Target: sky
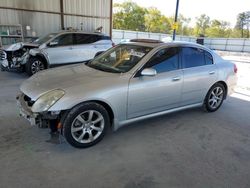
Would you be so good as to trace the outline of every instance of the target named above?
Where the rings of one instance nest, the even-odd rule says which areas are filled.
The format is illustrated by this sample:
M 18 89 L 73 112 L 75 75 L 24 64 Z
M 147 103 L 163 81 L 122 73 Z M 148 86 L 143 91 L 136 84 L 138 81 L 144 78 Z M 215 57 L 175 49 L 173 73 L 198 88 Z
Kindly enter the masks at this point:
M 183 16 L 188 17 L 192 19 L 191 23 L 192 27 L 195 23 L 195 18 L 204 13 L 210 17 L 211 19 L 215 19 L 222 20 L 230 22 L 232 28 L 233 27 L 235 26 L 237 14 L 241 12 L 248 11 L 250 11 L 250 0 L 179 0 L 179 13 L 185 15 Z M 160 10 L 163 14 L 167 16 L 171 16 L 174 15 L 175 11 L 176 4 L 176 0 L 133 0 L 133 2 L 135 2 L 141 6 L 146 7 L 155 7 Z M 115 4 L 116 3 L 121 3 L 125 1 L 126 0 L 113 0 Z

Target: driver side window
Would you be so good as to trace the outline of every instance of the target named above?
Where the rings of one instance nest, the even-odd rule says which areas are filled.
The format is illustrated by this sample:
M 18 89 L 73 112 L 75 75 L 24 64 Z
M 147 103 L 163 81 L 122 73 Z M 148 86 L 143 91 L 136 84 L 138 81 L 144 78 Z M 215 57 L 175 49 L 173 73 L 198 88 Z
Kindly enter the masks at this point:
M 73 34 L 65 34 L 61 35 L 55 38 L 52 42 L 58 43 L 57 44 L 56 46 L 59 47 L 57 46 L 62 46 L 73 45 Z
M 159 51 L 152 57 L 151 58 L 144 68 L 152 68 L 156 70 L 158 74 L 159 73 L 162 73 L 179 69 L 179 57 L 180 49 L 177 47 L 169 47 L 171 48 L 166 48 Z

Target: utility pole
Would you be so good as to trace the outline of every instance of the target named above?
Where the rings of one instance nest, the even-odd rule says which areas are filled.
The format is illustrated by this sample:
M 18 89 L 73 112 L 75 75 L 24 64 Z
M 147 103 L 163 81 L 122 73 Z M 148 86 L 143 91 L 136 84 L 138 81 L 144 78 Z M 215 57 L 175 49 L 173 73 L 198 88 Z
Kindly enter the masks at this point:
M 176 32 L 176 30 L 178 26 L 177 22 L 178 18 L 178 14 L 179 4 L 179 0 L 177 0 L 176 5 L 175 18 L 173 26 L 172 26 L 174 30 L 173 31 L 173 42 L 175 40 Z

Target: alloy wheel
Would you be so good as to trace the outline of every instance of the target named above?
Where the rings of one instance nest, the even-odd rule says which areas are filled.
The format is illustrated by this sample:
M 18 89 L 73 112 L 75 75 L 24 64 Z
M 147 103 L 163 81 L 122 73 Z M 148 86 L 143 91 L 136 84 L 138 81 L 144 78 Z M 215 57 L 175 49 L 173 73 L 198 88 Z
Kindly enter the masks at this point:
M 78 115 L 74 120 L 71 125 L 71 132 L 72 136 L 75 140 L 76 141 L 80 143 L 90 143 L 94 141 L 100 136 L 104 129 L 104 125 L 105 123 L 103 115 L 99 112 L 95 110 L 87 110 Z
M 223 100 L 224 96 L 224 92 L 222 88 L 218 86 L 219 87 L 215 87 L 211 92 L 209 96 L 208 105 L 209 103 L 210 108 L 215 109 L 219 107 Z
M 33 62 L 31 66 L 31 70 L 32 74 L 34 74 L 40 71 L 45 69 L 45 67 L 43 63 L 39 60 L 37 60 Z

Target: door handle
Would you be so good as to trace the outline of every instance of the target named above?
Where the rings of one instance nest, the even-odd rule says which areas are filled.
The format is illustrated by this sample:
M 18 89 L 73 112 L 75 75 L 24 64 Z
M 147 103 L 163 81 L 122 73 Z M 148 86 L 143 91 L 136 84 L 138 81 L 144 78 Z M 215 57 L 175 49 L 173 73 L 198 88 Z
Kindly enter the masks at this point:
M 211 75 L 215 74 L 215 71 L 210 71 L 209 74 Z
M 69 47 L 70 50 L 74 49 L 72 48 L 74 47 Z
M 178 77 L 174 77 L 173 76 L 172 81 L 179 81 L 181 78 L 177 76 Z

